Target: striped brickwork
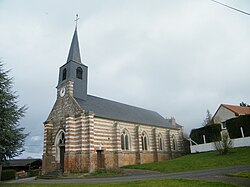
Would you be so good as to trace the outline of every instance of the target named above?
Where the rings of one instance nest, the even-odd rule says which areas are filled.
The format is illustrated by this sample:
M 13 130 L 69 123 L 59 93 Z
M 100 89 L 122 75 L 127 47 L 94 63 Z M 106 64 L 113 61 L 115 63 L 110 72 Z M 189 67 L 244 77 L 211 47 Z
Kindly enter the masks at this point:
M 64 97 L 60 97 L 59 95 L 47 120 L 44 125 L 44 138 L 43 161 L 43 173 L 60 169 L 64 171 L 64 173 L 75 172 L 90 172 L 99 169 L 97 165 L 98 159 L 103 158 L 104 165 L 104 169 L 116 169 L 125 165 L 140 164 L 159 161 L 169 159 L 178 155 L 183 150 L 182 133 L 182 129 L 172 129 L 143 124 L 139 124 L 111 119 L 102 118 L 94 115 L 94 112 L 85 112 L 78 104 L 74 98 L 72 93 L 73 87 L 73 82 L 68 81 L 64 86 L 68 87 Z M 126 148 L 122 150 L 121 141 L 121 137 L 122 133 L 126 133 L 128 137 L 127 142 L 128 144 Z M 146 137 L 147 143 L 147 150 L 143 150 L 142 136 Z M 62 155 L 60 155 L 63 145 L 64 155 L 62 163 Z M 161 144 L 162 148 L 160 150 L 160 136 L 162 140 Z M 98 158 L 98 152 L 103 156 Z

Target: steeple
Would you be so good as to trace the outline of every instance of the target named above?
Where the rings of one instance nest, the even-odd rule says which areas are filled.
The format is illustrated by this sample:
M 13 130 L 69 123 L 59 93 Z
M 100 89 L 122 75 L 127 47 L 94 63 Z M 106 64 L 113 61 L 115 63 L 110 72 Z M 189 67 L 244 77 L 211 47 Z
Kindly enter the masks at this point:
M 81 63 L 80 51 L 79 46 L 77 31 L 77 27 L 76 25 L 75 29 L 71 44 L 67 60 L 67 63 L 71 61 L 78 62 L 76 63 Z
M 80 99 L 85 100 L 87 96 L 87 81 L 88 67 L 82 63 L 81 64 L 80 50 L 78 40 L 77 29 L 77 25 L 76 25 L 71 44 L 68 56 L 67 61 L 64 65 L 60 67 L 59 74 L 59 78 L 57 88 L 59 90 L 64 90 L 65 86 L 65 84 L 69 82 L 69 81 L 73 83 L 73 96 L 76 98 Z M 79 18 L 77 16 L 76 22 Z M 66 93 L 68 92 L 66 88 Z

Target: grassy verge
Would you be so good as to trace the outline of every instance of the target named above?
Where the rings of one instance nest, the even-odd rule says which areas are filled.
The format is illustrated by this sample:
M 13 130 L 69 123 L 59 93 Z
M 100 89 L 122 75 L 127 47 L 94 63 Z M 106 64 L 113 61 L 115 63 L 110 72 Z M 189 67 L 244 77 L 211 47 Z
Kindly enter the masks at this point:
M 1 184 L 4 185 L 0 187 L 55 187 L 53 186 L 62 187 L 101 187 L 115 187 L 119 186 L 123 187 L 127 186 L 134 187 L 161 187 L 167 186 L 168 187 L 214 187 L 236 187 L 233 185 L 216 182 L 212 182 L 200 181 L 192 180 L 172 179 L 165 179 L 163 180 L 158 180 L 140 181 L 132 182 L 112 183 L 90 184 Z
M 199 170 L 213 168 L 218 168 L 239 165 L 246 164 L 250 164 L 250 147 L 245 147 L 243 148 L 237 148 L 231 149 L 231 151 L 226 155 L 219 155 L 218 152 L 214 151 L 215 152 L 200 153 L 189 155 L 184 156 L 176 159 L 154 163 L 145 164 L 139 165 L 125 166 L 124 168 L 138 169 L 142 169 L 153 170 L 167 173 L 176 172 L 186 171 Z
M 239 173 L 235 173 L 227 174 L 227 176 L 237 177 L 250 178 L 250 172 L 241 172 Z

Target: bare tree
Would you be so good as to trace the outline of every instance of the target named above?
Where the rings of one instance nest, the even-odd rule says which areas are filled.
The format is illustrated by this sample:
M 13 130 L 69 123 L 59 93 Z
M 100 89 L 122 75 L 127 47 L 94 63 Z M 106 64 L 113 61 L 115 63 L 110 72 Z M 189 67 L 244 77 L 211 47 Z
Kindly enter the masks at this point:
M 212 115 L 208 109 L 207 109 L 206 113 L 206 117 L 203 122 L 202 125 L 203 126 L 205 126 L 213 124 L 212 119 Z

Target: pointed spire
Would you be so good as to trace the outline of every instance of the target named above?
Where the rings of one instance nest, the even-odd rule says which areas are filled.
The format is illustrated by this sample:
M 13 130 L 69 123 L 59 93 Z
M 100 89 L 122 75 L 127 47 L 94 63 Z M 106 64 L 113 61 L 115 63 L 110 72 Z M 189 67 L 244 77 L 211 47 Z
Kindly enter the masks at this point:
M 71 44 L 67 60 L 67 62 L 72 61 L 79 63 L 81 63 L 80 51 L 79 47 L 78 38 L 77 31 L 77 27 L 76 25 L 75 29 Z

